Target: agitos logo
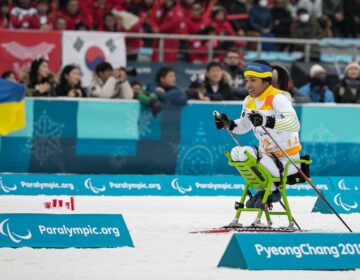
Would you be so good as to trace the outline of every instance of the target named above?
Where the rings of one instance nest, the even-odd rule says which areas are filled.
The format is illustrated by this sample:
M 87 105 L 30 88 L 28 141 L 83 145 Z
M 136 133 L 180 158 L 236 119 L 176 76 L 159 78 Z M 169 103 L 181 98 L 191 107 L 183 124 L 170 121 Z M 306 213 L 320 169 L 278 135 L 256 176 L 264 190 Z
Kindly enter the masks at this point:
M 12 231 L 10 228 L 9 218 L 4 220 L 0 223 L 0 234 L 7 236 L 15 243 L 19 243 L 23 240 L 26 240 L 31 239 L 32 235 L 30 231 L 28 230 L 27 229 L 27 234 L 23 235 L 21 235 Z
M 180 186 L 178 179 L 179 178 L 176 178 L 171 181 L 171 187 L 179 192 L 179 193 L 184 194 L 188 192 L 191 192 L 192 191 L 192 187 L 191 186 L 185 187 Z
M 84 183 L 85 187 L 90 190 L 94 193 L 97 194 L 101 192 L 103 192 L 107 189 L 106 188 L 104 185 L 101 187 L 97 187 L 92 184 L 91 178 L 87 178 Z
M 17 187 L 15 184 L 13 187 L 9 187 L 3 184 L 2 177 L 0 177 L 0 189 L 2 189 L 5 193 L 9 193 L 9 192 L 14 191 L 18 188 Z
M 351 204 L 346 203 L 342 201 L 341 194 L 342 193 L 339 193 L 334 196 L 334 202 L 337 206 L 341 207 L 346 211 L 351 211 L 351 209 L 356 209 L 358 206 L 357 202 L 355 201 Z

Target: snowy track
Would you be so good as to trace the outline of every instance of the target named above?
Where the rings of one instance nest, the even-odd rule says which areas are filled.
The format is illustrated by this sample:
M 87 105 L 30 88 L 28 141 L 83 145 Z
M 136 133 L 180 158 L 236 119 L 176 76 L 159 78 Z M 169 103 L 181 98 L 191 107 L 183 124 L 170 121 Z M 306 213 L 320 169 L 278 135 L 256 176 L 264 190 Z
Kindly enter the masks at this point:
M 221 226 L 231 221 L 234 213 L 233 206 L 236 197 L 147 197 L 75 197 L 75 213 L 119 213 L 123 214 L 136 248 L 96 249 L 33 249 L 29 248 L 15 249 L 6 248 L 0 249 L 0 280 L 15 279 L 87 279 L 195 279 L 252 279 L 300 280 L 360 279 L 360 270 L 346 271 L 249 271 L 216 267 L 229 241 L 232 234 L 190 234 L 191 231 Z M 325 232 L 347 232 L 346 227 L 333 215 L 311 214 L 316 197 L 289 197 L 294 217 L 302 228 Z M 0 196 L 0 213 L 7 213 L 71 213 L 65 210 L 46 210 L 42 204 L 50 198 L 45 196 Z M 355 232 L 360 232 L 360 213 L 341 216 Z M 241 222 L 250 223 L 254 217 L 254 213 L 245 213 Z M 286 221 L 284 217 L 273 217 L 274 225 L 285 225 Z

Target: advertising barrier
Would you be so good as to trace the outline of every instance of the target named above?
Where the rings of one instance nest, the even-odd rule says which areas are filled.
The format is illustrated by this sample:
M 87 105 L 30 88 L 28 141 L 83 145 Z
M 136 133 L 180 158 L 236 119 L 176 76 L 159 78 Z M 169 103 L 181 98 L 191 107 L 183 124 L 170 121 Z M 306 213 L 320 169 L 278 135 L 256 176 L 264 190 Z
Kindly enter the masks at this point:
M 69 247 L 81 248 L 121 247 L 125 246 L 134 247 L 132 240 L 122 215 L 118 214 L 78 214 L 74 215 L 54 214 L 35 214 L 31 213 L 23 214 L 0 214 L 0 247 L 11 247 L 15 248 L 22 247 L 45 248 L 71 248 Z
M 161 196 L 240 196 L 245 186 L 245 182 L 241 176 L 212 176 L 142 175 L 96 175 L 92 174 L 86 175 L 43 174 L 0 174 L 0 195 L 66 195 L 70 196 L 83 195 L 138 196 L 148 195 Z M 317 196 L 316 192 L 307 184 L 299 184 L 297 185 L 288 186 L 288 195 L 293 196 Z M 327 192 L 332 188 L 327 177 L 314 177 L 313 180 L 316 186 L 321 190 Z
M 356 213 L 360 213 L 360 191 L 350 191 L 333 190 L 323 193 L 328 202 L 333 206 L 337 213 L 343 214 Z M 312 212 L 319 212 L 325 214 L 334 214 L 322 199 L 318 197 L 312 210 Z
M 220 267 L 226 267 L 256 270 L 345 270 L 360 268 L 360 246 L 359 241 L 360 237 L 360 233 L 275 233 L 277 234 L 262 233 L 254 234 L 242 233 L 233 235 L 218 265 Z

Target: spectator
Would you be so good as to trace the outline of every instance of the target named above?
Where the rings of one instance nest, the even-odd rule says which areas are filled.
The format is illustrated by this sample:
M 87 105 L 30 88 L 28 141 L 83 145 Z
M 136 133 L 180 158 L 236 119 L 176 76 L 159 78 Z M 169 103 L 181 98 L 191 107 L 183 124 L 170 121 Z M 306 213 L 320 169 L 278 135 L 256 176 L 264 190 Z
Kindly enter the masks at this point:
M 292 15 L 293 20 L 297 20 L 297 12 L 298 8 L 299 0 L 289 0 L 289 8 L 291 12 L 291 17 Z
M 91 10 L 92 12 L 92 16 L 94 24 L 94 29 L 97 30 L 101 30 L 101 28 L 104 28 L 100 25 L 104 22 L 104 16 L 110 12 L 110 8 L 105 5 L 105 0 L 96 0 L 98 1 L 93 1 Z
M 33 61 L 31 65 L 31 69 L 29 75 L 30 81 L 28 89 L 27 94 L 34 97 L 52 97 L 56 96 L 54 85 L 54 77 L 51 73 L 48 66 L 48 61 L 42 58 L 40 58 Z
M 51 9 L 50 5 L 49 0 L 38 0 L 36 4 L 36 8 L 38 12 L 40 23 L 40 29 L 45 30 L 43 31 L 48 31 L 52 29 L 54 21 L 54 15 L 51 14 Z
M 140 101 L 140 103 L 144 104 L 145 106 L 149 107 L 154 117 L 156 117 L 158 113 L 162 110 L 161 103 L 158 98 L 156 94 L 152 92 L 144 91 L 143 88 L 142 84 L 138 81 L 133 81 L 135 82 L 130 83 L 134 93 L 134 98 Z
M 274 36 L 272 32 L 273 24 L 272 16 L 271 11 L 268 6 L 268 0 L 254 0 L 253 5 L 250 11 L 248 31 L 247 34 L 249 36 L 253 36 L 272 37 Z M 262 50 L 267 51 L 275 51 L 275 43 L 262 43 Z M 248 50 L 255 50 L 258 44 L 255 43 L 248 43 Z
M 198 2 L 194 2 L 191 6 L 191 10 L 186 13 L 184 12 L 185 15 L 187 15 L 186 20 L 186 22 L 189 34 L 197 34 L 202 31 L 210 25 L 211 20 L 210 13 L 211 15 L 211 10 L 213 6 L 213 1 L 211 2 L 205 10 L 203 4 L 204 3 L 196 1 Z
M 166 104 L 170 104 L 180 106 L 184 106 L 187 102 L 187 96 L 183 91 L 176 87 L 176 76 L 175 72 L 172 68 L 168 67 L 161 67 L 157 73 L 155 81 L 152 82 L 147 85 L 147 91 L 156 93 L 160 101 Z
M 16 82 L 17 82 L 17 80 L 16 75 L 14 71 L 8 70 L 10 71 L 7 71 L 3 72 L 2 76 L 0 77 L 2 78 L 9 81 Z
M 333 33 L 334 33 L 334 37 L 342 37 L 343 35 L 343 29 L 342 31 L 343 25 L 344 17 L 342 0 L 326 0 L 328 1 L 323 1 L 322 5 L 323 11 L 322 10 L 323 15 L 328 17 L 330 19 Z
M 59 16 L 64 18 L 66 20 L 67 24 L 67 29 L 70 30 L 74 30 L 76 29 L 76 25 L 80 23 L 80 22 L 84 24 L 89 28 L 93 27 L 92 26 L 92 18 L 91 14 L 87 14 L 87 15 L 81 10 L 80 5 L 78 0 L 66 0 L 64 4 L 60 10 L 59 15 Z
M 310 97 L 312 102 L 334 102 L 334 95 L 332 91 L 328 88 L 326 80 L 327 78 L 327 72 L 321 65 L 317 64 L 314 64 L 310 69 L 310 82 L 309 82 L 300 88 L 300 91 L 304 94 Z
M 59 83 L 56 87 L 55 89 L 57 94 L 57 96 L 78 97 L 86 97 L 85 92 L 81 85 L 81 79 L 80 72 L 79 68 L 74 65 L 66 65 L 63 69 L 60 75 L 60 79 Z
M 249 24 L 249 28 L 250 30 L 258 32 L 259 35 L 271 32 L 273 26 L 272 23 L 272 17 L 270 9 L 268 7 L 268 1 L 266 0 L 254 0 L 254 3 L 252 8 L 250 11 Z
M 275 37 L 285 38 L 289 38 L 290 36 L 290 30 L 292 22 L 292 18 L 291 13 L 288 7 L 288 1 L 286 0 L 275 0 L 274 5 L 274 6 L 271 10 L 273 22 L 273 32 Z M 278 44 L 277 46 L 277 50 L 279 51 L 283 51 L 288 48 L 290 48 L 291 47 L 287 44 Z
M 344 32 L 345 37 L 355 38 L 359 35 L 360 29 L 360 1 L 358 0 L 343 0 L 344 16 Z
M 206 68 L 206 74 L 205 83 L 206 91 L 205 96 L 207 96 L 213 101 L 232 100 L 231 89 L 222 66 L 219 62 L 210 62 Z
M 125 11 L 119 11 L 113 10 L 113 14 L 117 17 L 118 31 L 120 32 L 139 33 L 143 33 L 142 26 L 142 22 L 139 17 L 135 15 Z M 140 38 L 126 38 L 126 52 L 128 60 L 137 60 L 138 56 L 139 50 L 143 45 L 143 40 Z
M 102 20 L 102 21 L 101 25 L 100 23 L 98 29 L 99 31 L 116 32 L 118 29 L 117 23 L 115 15 L 109 12 L 105 14 Z
M 133 91 L 128 81 L 126 72 L 123 70 L 114 70 L 111 64 L 107 62 L 100 62 L 96 67 L 94 75 L 93 73 L 93 78 L 89 86 L 88 91 L 88 97 L 110 98 L 133 99 L 134 95 Z
M 152 10 L 151 19 L 151 23 L 152 31 L 156 33 L 179 34 L 186 34 L 187 32 L 186 24 L 184 15 L 180 6 L 176 2 L 175 0 L 165 0 L 162 2 L 155 2 L 154 6 Z M 177 58 L 180 42 L 178 39 L 164 39 L 164 61 L 169 62 L 177 62 Z M 153 55 L 152 60 L 155 62 L 159 61 L 159 40 L 153 40 Z
M 225 2 L 227 9 L 228 13 L 228 17 L 227 17 L 236 33 L 239 36 L 244 36 L 247 29 L 247 24 L 249 16 L 248 10 L 246 4 L 247 0 L 238 0 L 234 1 L 227 1 Z
M 345 76 L 335 90 L 335 102 L 340 103 L 360 103 L 360 65 L 356 62 L 350 62 L 345 68 Z
M 322 15 L 322 4 L 323 0 L 300 0 L 297 6 L 298 6 L 298 10 L 299 8 L 303 8 L 305 9 L 309 12 L 310 16 L 314 18 L 318 17 Z M 328 1 L 330 0 L 325 0 Z
M 300 92 L 300 90 L 296 87 L 292 83 L 290 75 L 286 68 L 282 67 L 278 65 L 273 65 L 272 80 L 272 85 L 276 88 L 283 90 L 290 93 L 293 102 L 296 103 L 307 103 L 311 102 L 311 101 L 310 97 Z
M 291 30 L 291 34 L 293 38 L 302 39 L 300 38 L 307 39 L 321 39 L 324 35 L 319 25 L 315 19 L 311 17 L 307 10 L 303 8 L 299 8 L 297 12 L 298 19 L 293 26 Z M 318 45 L 312 44 L 310 50 L 310 55 L 311 61 L 320 61 L 320 50 Z M 304 44 L 296 44 L 293 50 L 296 51 L 304 52 L 305 48 Z
M 67 22 L 65 18 L 59 16 L 59 17 L 56 18 L 54 24 L 54 30 L 61 31 L 63 31 L 67 29 Z
M 242 100 L 246 97 L 248 93 L 245 85 L 245 81 L 243 77 L 243 61 L 241 61 L 240 56 L 239 50 L 235 48 L 231 48 L 226 51 L 224 61 L 224 69 L 229 75 L 229 84 L 231 88 L 231 94 L 233 98 L 238 100 Z
M 31 1 L 29 0 L 16 0 L 18 1 L 14 1 L 15 6 L 11 9 L 10 14 L 10 23 L 13 28 L 38 29 L 40 28 L 40 20 L 36 9 L 32 7 L 31 6 Z
M 204 78 L 203 76 L 196 74 L 194 74 L 191 78 L 192 81 L 186 91 L 186 93 L 188 97 L 188 99 L 191 99 L 203 101 L 210 101 L 210 99 L 207 95 L 206 97 L 206 89 L 204 81 L 205 76 Z
M 208 63 L 208 53 L 211 46 L 213 50 L 218 47 L 218 41 L 216 40 L 212 40 L 206 41 L 208 40 L 191 39 L 193 40 L 189 40 L 189 48 L 188 53 L 189 61 L 193 63 L 204 63 L 204 64 Z M 206 28 L 199 32 L 199 35 L 216 35 L 216 31 L 214 27 L 210 26 L 206 27 Z
M 9 27 L 10 23 L 9 5 L 9 0 L 5 0 L 0 2 L 0 30 L 4 28 L 4 29 Z
M 323 15 L 324 16 L 321 16 L 316 19 L 322 31 L 324 37 L 333 37 L 332 24 L 330 20 L 327 16 Z

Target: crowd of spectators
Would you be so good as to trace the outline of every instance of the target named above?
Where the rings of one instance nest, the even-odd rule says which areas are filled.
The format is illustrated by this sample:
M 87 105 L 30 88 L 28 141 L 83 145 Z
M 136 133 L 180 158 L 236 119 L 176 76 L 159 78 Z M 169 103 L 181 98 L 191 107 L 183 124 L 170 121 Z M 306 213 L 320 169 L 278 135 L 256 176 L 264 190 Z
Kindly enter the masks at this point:
M 187 86 L 177 85 L 176 72 L 173 68 L 166 66 L 161 67 L 154 76 L 152 81 L 145 85 L 140 81 L 135 80 L 129 81 L 128 76 L 128 70 L 122 67 L 114 69 L 108 61 L 101 62 L 97 65 L 89 86 L 84 88 L 82 84 L 80 70 L 76 65 L 68 64 L 56 75 L 49 70 L 48 61 L 42 58 L 36 59 L 31 63 L 31 71 L 19 79 L 14 71 L 6 71 L 2 74 L 1 78 L 14 82 L 23 83 L 26 87 L 28 96 L 34 97 L 103 98 L 123 99 L 128 100 L 136 99 L 149 108 L 155 117 L 162 109 L 162 104 L 169 104 L 175 106 L 184 106 L 188 100 L 211 101 L 230 101 L 243 100 L 248 94 L 243 76 L 244 63 L 240 58 L 239 52 L 233 48 L 226 51 L 224 64 L 214 61 L 207 64 L 204 71 L 192 75 Z M 330 102 L 360 104 L 360 65 L 356 62 L 351 62 L 344 67 L 343 76 L 336 85 L 330 87 L 327 70 L 321 64 L 313 64 L 309 70 L 308 82 L 298 88 L 294 86 L 290 75 L 287 69 L 278 65 L 273 65 L 273 75 L 272 82 L 273 86 L 290 93 L 295 103 L 302 103 L 315 102 L 319 103 Z
M 0 3 L 0 28 L 16 29 L 65 30 L 90 30 L 120 32 L 143 33 L 187 34 L 278 37 L 310 38 L 335 37 L 348 37 L 355 38 L 360 36 L 360 0 L 236 0 L 230 1 L 222 0 L 80 0 L 3 0 Z M 253 49 L 254 45 L 240 41 L 231 42 L 191 40 L 185 42 L 177 39 L 164 39 L 164 46 L 165 51 L 164 62 L 176 62 L 179 57 L 179 49 L 186 50 L 183 55 L 185 59 L 195 62 L 207 62 L 206 51 L 210 44 L 221 56 L 221 50 L 225 50 L 232 46 Z M 153 48 L 152 60 L 157 62 L 159 58 L 158 47 L 160 41 L 138 38 L 128 38 L 126 42 L 128 59 L 137 59 L 139 47 L 145 46 Z M 290 49 L 294 47 L 284 44 L 274 45 L 269 43 L 262 46 L 264 50 L 279 50 Z M 319 53 L 315 45 L 311 53 L 315 56 Z M 295 50 L 302 50 L 302 46 L 297 45 Z

